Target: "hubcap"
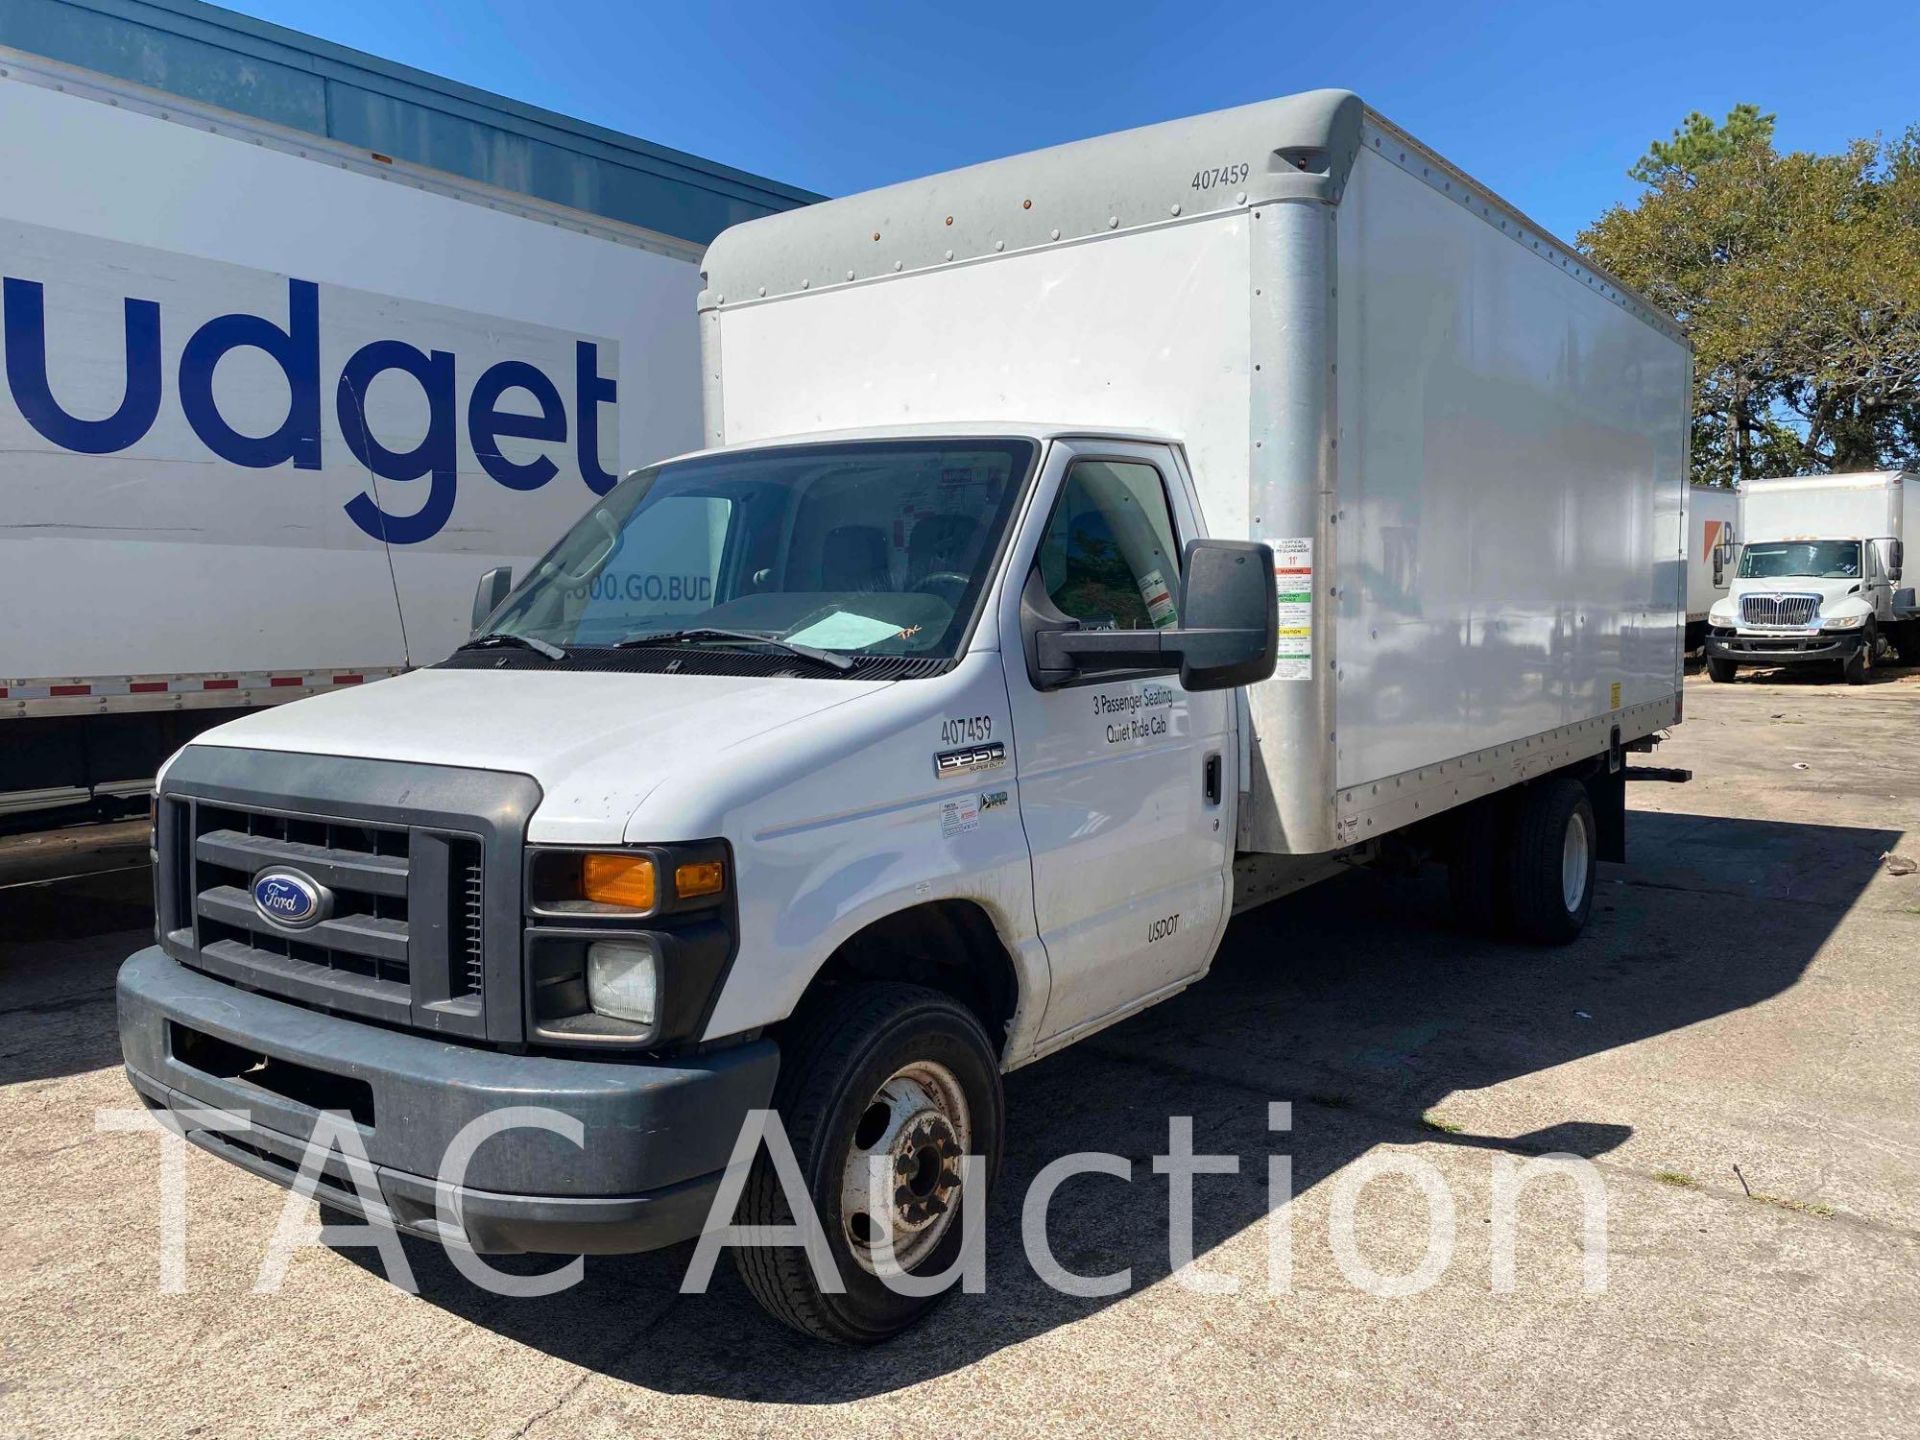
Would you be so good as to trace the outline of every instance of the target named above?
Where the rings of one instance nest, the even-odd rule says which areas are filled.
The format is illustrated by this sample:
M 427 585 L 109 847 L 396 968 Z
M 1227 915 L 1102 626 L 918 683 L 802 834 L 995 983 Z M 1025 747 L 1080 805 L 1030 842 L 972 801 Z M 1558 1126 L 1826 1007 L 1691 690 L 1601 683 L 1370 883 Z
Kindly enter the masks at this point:
M 934 1251 L 954 1220 L 960 1204 L 962 1157 L 969 1152 L 970 1113 L 964 1091 L 954 1073 L 939 1063 L 919 1060 L 896 1071 L 874 1095 L 858 1120 L 843 1177 L 841 1223 L 855 1261 L 876 1274 L 876 1260 L 891 1247 L 893 1268 L 911 1271 Z M 878 1159 L 883 1175 L 876 1198 L 872 1167 Z
M 1569 817 L 1563 844 L 1562 869 L 1563 900 L 1568 914 L 1577 913 L 1584 898 L 1587 884 L 1590 844 L 1586 823 L 1577 811 Z

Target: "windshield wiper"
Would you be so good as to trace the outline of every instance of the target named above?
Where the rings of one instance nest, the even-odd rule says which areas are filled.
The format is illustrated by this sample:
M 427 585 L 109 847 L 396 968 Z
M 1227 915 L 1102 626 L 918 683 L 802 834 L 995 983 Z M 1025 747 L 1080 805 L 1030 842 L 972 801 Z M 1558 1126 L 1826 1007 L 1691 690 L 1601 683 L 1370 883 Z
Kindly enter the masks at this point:
M 628 637 L 615 643 L 611 648 L 632 648 L 653 644 L 685 643 L 706 640 L 738 641 L 773 646 L 796 656 L 821 663 L 842 671 L 851 670 L 853 662 L 849 657 L 835 652 L 792 642 L 771 634 L 718 627 L 692 627 L 675 630 L 647 633 Z
M 522 648 L 532 650 L 552 660 L 563 660 L 568 658 L 567 650 L 548 642 L 536 638 L 506 633 L 492 633 L 471 640 L 457 647 L 455 653 L 479 649 L 507 647 Z

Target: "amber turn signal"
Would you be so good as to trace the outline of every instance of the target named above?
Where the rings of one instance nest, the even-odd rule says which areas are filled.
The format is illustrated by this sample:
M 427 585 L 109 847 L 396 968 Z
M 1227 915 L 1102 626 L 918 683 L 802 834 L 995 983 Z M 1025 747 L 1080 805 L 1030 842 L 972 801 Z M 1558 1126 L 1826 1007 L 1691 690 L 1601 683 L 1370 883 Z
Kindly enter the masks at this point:
M 723 861 L 714 860 L 680 865 L 675 870 L 675 893 L 681 900 L 716 895 L 722 892 L 725 882 Z
M 653 909 L 656 899 L 656 870 L 651 857 L 606 853 L 588 853 L 581 858 L 581 895 L 586 901 L 644 911 Z

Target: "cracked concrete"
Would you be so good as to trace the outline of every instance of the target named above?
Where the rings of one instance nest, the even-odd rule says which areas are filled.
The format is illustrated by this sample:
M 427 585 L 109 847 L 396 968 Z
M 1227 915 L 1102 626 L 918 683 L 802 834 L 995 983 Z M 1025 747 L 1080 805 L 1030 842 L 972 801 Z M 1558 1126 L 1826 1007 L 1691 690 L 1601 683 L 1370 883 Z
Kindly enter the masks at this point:
M 1590 933 L 1564 951 L 1536 952 L 1463 939 L 1445 929 L 1441 886 L 1354 874 L 1254 913 L 1236 925 L 1212 977 L 1177 999 L 1010 1078 L 1011 1154 L 991 1211 L 988 1294 L 955 1299 L 903 1340 L 864 1354 L 817 1347 L 765 1322 L 726 1268 L 708 1296 L 676 1294 L 690 1250 L 591 1262 L 579 1288 L 544 1300 L 510 1300 L 474 1290 L 431 1248 L 408 1246 L 420 1295 L 394 1288 L 371 1248 L 303 1249 L 277 1294 L 252 1291 L 284 1194 L 196 1151 L 189 1154 L 188 1292 L 158 1292 L 156 1141 L 95 1131 L 95 1109 L 135 1104 L 116 1066 L 110 978 L 147 923 L 138 881 L 109 875 L 46 889 L 0 889 L 0 1176 L 0 1433 L 24 1435 L 576 1436 L 919 1433 L 1913 1435 L 1920 1377 L 1920 876 L 1890 877 L 1880 852 L 1920 855 L 1920 676 L 1857 689 L 1792 681 L 1688 682 L 1687 721 L 1657 762 L 1694 769 L 1693 784 L 1632 786 L 1631 865 L 1606 868 Z M 1452 1259 L 1431 1289 L 1397 1300 L 1358 1293 L 1331 1247 L 1329 1218 L 1366 1157 L 1413 1157 L 1443 1177 L 1455 1220 Z M 1608 1257 L 1605 1291 L 1585 1293 L 1577 1199 L 1565 1180 L 1537 1180 L 1520 1198 L 1513 1292 L 1493 1292 L 1495 1166 L 1554 1151 L 1591 1156 L 1606 1184 Z M 1108 1300 L 1073 1300 L 1041 1285 L 1020 1255 L 1019 1197 L 1042 1163 L 1083 1148 L 1131 1158 L 1132 1181 L 1083 1176 L 1057 1193 L 1049 1236 L 1060 1262 L 1087 1275 L 1131 1266 L 1132 1287 Z M 1173 1115 L 1193 1115 L 1197 1149 L 1239 1157 L 1239 1173 L 1195 1180 L 1198 1263 L 1241 1282 L 1233 1295 L 1197 1295 L 1167 1273 L 1167 1182 L 1150 1172 Z M 1382 1177 L 1351 1197 L 1359 1262 L 1406 1274 L 1430 1237 L 1427 1200 L 1402 1178 Z M 1270 1294 L 1267 1156 L 1290 1157 L 1292 1285 Z M 1267 1101 L 1292 1101 L 1292 1131 L 1267 1130 Z

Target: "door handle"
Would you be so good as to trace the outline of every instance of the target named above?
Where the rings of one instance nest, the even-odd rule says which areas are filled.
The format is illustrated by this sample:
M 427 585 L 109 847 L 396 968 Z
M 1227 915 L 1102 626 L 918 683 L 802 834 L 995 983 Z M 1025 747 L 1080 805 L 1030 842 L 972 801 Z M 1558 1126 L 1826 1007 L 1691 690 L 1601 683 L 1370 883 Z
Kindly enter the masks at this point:
M 1203 792 L 1206 802 L 1211 805 L 1219 805 L 1222 797 L 1223 762 L 1221 754 L 1216 752 L 1206 756 L 1203 768 Z

